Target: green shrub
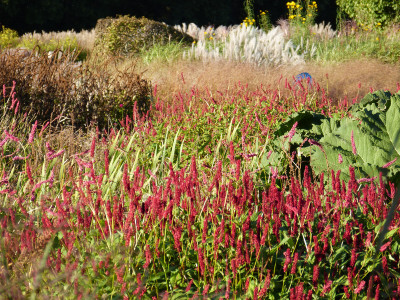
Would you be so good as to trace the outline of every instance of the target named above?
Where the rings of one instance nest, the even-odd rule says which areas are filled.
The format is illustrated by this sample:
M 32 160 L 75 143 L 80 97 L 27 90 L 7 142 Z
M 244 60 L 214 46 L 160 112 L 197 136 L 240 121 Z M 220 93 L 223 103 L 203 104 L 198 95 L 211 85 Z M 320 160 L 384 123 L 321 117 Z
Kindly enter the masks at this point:
M 5 48 L 14 47 L 18 44 L 19 38 L 18 34 L 16 31 L 9 28 L 7 28 L 4 26 L 2 26 L 2 30 L 0 33 L 0 48 Z
M 356 21 L 360 25 L 371 28 L 382 25 L 386 25 L 392 22 L 400 22 L 400 2 L 397 0 L 336 0 L 337 4 L 339 8 L 341 14 L 347 17 Z
M 126 56 L 137 53 L 142 50 L 150 48 L 155 44 L 164 45 L 170 42 L 180 42 L 189 45 L 194 41 L 192 37 L 177 30 L 165 24 L 144 18 L 145 17 L 139 18 L 127 16 L 121 16 L 115 19 L 111 18 L 102 19 L 98 20 L 95 30 L 96 32 L 95 47 L 96 49 L 109 54 Z

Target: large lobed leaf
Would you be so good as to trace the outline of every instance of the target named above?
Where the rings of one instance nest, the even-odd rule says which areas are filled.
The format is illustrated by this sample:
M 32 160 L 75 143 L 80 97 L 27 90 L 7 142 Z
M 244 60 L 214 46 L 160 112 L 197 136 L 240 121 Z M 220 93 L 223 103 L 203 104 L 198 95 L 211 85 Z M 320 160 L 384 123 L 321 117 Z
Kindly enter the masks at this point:
M 291 146 L 297 146 L 296 141 L 308 138 L 317 141 L 321 147 L 314 144 L 302 148 L 302 156 L 309 156 L 311 165 L 317 174 L 331 170 L 336 171 L 340 170 L 342 179 L 349 179 L 349 165 L 354 166 L 357 179 L 369 177 L 378 177 L 380 172 L 390 181 L 397 182 L 400 178 L 400 93 L 395 94 L 385 91 L 377 91 L 366 96 L 359 103 L 352 106 L 349 111 L 349 116 L 343 118 L 335 117 L 330 118 L 326 116 L 306 111 L 296 113 L 277 130 L 276 135 L 282 139 L 294 123 L 298 121 L 298 129 Z M 352 143 L 352 135 L 354 140 L 355 150 Z M 390 162 L 394 162 L 388 166 L 384 166 Z

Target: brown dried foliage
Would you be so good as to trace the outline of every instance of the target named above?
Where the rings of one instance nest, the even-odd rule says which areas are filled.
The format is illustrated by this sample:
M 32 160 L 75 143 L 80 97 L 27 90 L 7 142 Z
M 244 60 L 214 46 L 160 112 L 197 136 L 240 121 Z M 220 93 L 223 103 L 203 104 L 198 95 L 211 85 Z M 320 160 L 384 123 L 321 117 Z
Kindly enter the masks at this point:
M 112 68 L 113 60 L 109 59 L 94 63 L 75 63 L 76 54 L 66 53 L 58 50 L 51 55 L 45 53 L 39 54 L 36 50 L 27 55 L 26 51 L 2 51 L 0 55 L 0 84 L 12 85 L 12 81 L 16 81 L 16 90 L 22 111 L 34 113 L 39 121 L 44 122 L 62 116 L 59 120 L 68 125 L 72 124 L 76 128 L 82 128 L 93 122 L 97 123 L 100 127 L 105 127 L 111 123 L 116 122 L 126 114 L 131 114 L 136 101 L 139 112 L 146 113 L 150 107 L 151 93 L 151 84 L 135 71 L 133 62 L 130 67 L 123 70 Z
M 386 89 L 392 92 L 396 91 L 397 85 L 400 81 L 400 66 L 387 64 L 372 59 L 362 59 L 364 60 L 351 61 L 321 65 L 312 63 L 296 66 L 283 66 L 275 68 L 264 68 L 243 64 L 223 61 L 219 62 L 179 61 L 172 64 L 154 64 L 147 67 L 146 76 L 153 81 L 153 85 L 157 84 L 158 96 L 162 100 L 171 98 L 174 93 L 181 91 L 189 91 L 194 86 L 201 88 L 206 88 L 213 92 L 233 89 L 236 83 L 248 84 L 249 89 L 255 89 L 261 85 L 275 89 L 279 89 L 283 98 L 290 95 L 290 91 L 285 88 L 285 79 L 292 83 L 295 76 L 302 72 L 308 72 L 319 85 L 327 91 L 328 95 L 335 103 L 346 98 L 351 99 L 356 98 L 360 99 L 370 92 L 370 86 L 374 89 Z

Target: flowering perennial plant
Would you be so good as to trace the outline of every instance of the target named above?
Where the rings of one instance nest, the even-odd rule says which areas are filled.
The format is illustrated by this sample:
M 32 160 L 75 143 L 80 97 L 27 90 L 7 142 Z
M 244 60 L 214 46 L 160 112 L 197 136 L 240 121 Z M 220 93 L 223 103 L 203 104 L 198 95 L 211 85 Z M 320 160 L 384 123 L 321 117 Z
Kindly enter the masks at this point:
M 207 90 L 192 89 L 190 93 L 178 93 L 174 101 L 163 101 L 155 94 L 156 103 L 152 109 L 152 117 L 141 116 L 136 112 L 122 120 L 120 130 L 94 134 L 81 152 L 70 154 L 50 144 L 45 134 L 40 135 L 34 121 L 24 129 L 12 126 L 3 128 L 0 158 L 0 230 L 4 260 L 0 266 L 0 293 L 11 298 L 23 298 L 28 296 L 68 298 L 118 297 L 128 299 L 141 299 L 177 297 L 272 298 L 304 299 L 346 297 L 400 297 L 399 271 L 400 216 L 397 210 L 381 248 L 375 249 L 376 239 L 396 190 L 381 179 L 360 184 L 353 177 L 347 182 L 340 179 L 340 173 L 330 172 L 316 177 L 307 164 L 296 170 L 295 161 L 290 154 L 288 171 L 277 171 L 274 177 L 259 169 L 261 157 L 270 150 L 270 137 L 279 122 L 295 111 L 307 108 L 330 113 L 344 109 L 333 105 L 323 92 L 292 89 L 292 96 L 281 99 L 277 90 L 265 87 L 252 92 L 240 84 L 235 89 L 213 95 Z M 11 118 L 18 118 L 10 108 L 12 97 L 4 91 L 5 107 Z M 16 155 L 25 157 L 11 167 L 9 161 Z M 297 127 L 293 125 L 287 139 L 293 138 Z

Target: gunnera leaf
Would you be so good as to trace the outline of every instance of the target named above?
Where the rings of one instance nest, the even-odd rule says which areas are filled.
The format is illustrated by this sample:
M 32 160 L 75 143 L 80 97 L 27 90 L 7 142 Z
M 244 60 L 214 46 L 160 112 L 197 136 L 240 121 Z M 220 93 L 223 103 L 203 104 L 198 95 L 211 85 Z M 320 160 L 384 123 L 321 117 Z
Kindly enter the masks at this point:
M 361 102 L 350 109 L 352 116 L 343 118 L 340 122 L 340 125 L 333 131 L 326 126 L 326 121 L 319 126 L 323 135 L 319 141 L 322 147 L 312 146 L 311 157 L 311 165 L 317 174 L 332 169 L 336 171 L 341 169 L 341 175 L 343 179 L 348 179 L 349 175 L 348 167 L 351 165 L 355 168 L 358 179 L 365 177 L 378 177 L 380 172 L 389 180 L 395 183 L 399 180 L 400 168 L 400 93 L 392 95 L 388 92 L 378 91 L 377 92 L 367 95 Z M 341 161 L 339 159 L 340 153 Z

